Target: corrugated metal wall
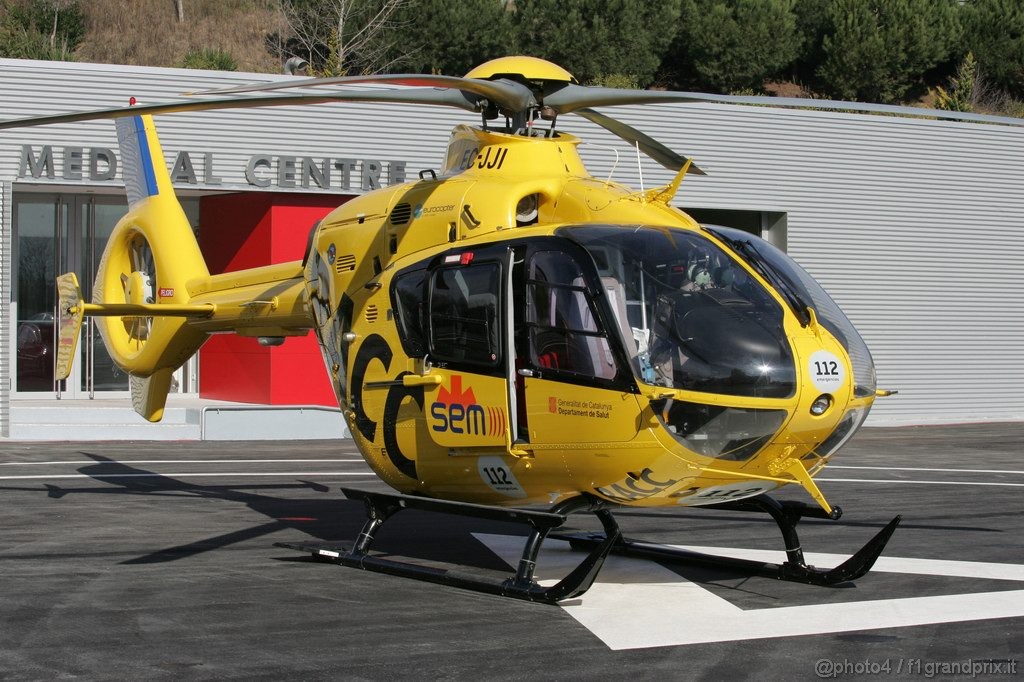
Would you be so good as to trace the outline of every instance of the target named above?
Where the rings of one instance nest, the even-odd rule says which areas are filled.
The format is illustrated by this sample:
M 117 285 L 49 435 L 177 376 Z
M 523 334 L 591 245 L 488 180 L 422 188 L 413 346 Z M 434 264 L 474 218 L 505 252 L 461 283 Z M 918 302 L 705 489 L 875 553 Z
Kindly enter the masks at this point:
M 617 108 L 616 115 L 692 158 L 710 175 L 686 179 L 676 202 L 688 206 L 786 212 L 788 219 L 788 251 L 830 291 L 865 337 L 877 364 L 880 387 L 900 390 L 897 396 L 877 402 L 869 424 L 899 424 L 1024 418 L 1024 128 L 797 110 L 676 105 L 670 106 Z M 645 168 L 645 180 L 667 181 L 667 173 Z
M 659 105 L 617 108 L 608 112 L 695 159 L 710 175 L 686 179 L 676 202 L 683 206 L 786 213 L 789 251 L 830 291 L 864 335 L 875 357 L 881 387 L 900 390 L 899 396 L 878 402 L 869 423 L 888 424 L 1024 419 L 1024 245 L 1024 128 L 813 111 L 715 105 Z M 441 108 L 361 104 L 165 115 L 158 122 L 168 158 L 184 148 L 199 162 L 203 151 L 212 152 L 225 188 L 246 186 L 242 170 L 253 153 L 406 161 L 410 179 L 421 168 L 439 167 L 452 124 L 476 121 L 470 114 Z M 133 94 L 142 102 L 165 101 L 179 91 L 273 78 L 263 75 L 0 60 L 0 89 L 6 117 L 121 105 Z M 21 143 L 116 147 L 111 123 L 95 122 L 0 134 L 0 178 L 10 180 L 17 174 Z M 607 177 L 619 152 L 614 178 L 638 187 L 640 179 L 633 150 L 584 120 L 566 116 L 558 127 L 586 137 L 581 152 L 593 175 Z M 668 182 L 670 174 L 647 160 L 642 165 L 645 186 Z
M 11 232 L 11 184 L 0 178 L 0 436 L 7 437 L 10 432 L 10 412 L 9 408 L 11 381 L 10 359 L 11 355 L 12 336 L 9 301 L 11 300 L 11 253 L 12 249 Z

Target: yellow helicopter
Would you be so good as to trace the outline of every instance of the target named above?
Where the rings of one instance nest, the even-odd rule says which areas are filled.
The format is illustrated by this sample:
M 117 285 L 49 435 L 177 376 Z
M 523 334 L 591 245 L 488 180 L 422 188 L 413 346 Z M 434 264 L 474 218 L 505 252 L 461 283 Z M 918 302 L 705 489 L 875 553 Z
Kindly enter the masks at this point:
M 365 500 L 369 520 L 353 546 L 287 544 L 329 561 L 535 601 L 557 602 L 586 592 L 609 552 L 727 566 L 788 580 L 827 585 L 856 579 L 868 571 L 900 521 L 898 516 L 845 563 L 828 571 L 806 565 L 795 527 L 801 517 L 839 518 L 813 479 L 862 424 L 879 392 L 870 352 L 855 328 L 821 286 L 785 253 L 757 237 L 732 228 L 701 225 L 671 203 L 685 175 L 701 173 L 691 160 L 591 107 L 645 103 L 705 101 L 764 104 L 761 98 L 584 87 L 556 64 L 530 57 L 506 57 L 478 66 L 463 78 L 412 75 L 309 79 L 196 93 L 187 101 L 1 122 L 0 128 L 102 118 L 115 118 L 130 209 L 108 239 L 90 302 L 83 302 L 73 273 L 58 278 L 60 324 L 57 375 L 68 376 L 83 315 L 98 316 L 104 342 L 116 364 L 129 373 L 133 407 L 148 420 L 160 420 L 173 373 L 214 333 L 232 332 L 273 343 L 314 330 L 353 440 L 370 466 L 397 494 L 344 490 L 347 497 Z M 441 172 L 422 171 L 418 180 L 373 191 L 341 205 L 313 228 L 304 260 L 211 276 L 169 180 L 151 115 L 181 111 L 339 101 L 385 101 L 453 106 L 481 115 L 481 125 L 454 128 Z M 531 530 L 515 575 L 498 581 L 396 560 L 370 552 L 376 532 L 393 514 L 407 508 L 526 523 Z M 779 565 L 700 555 L 623 538 L 611 512 L 616 507 L 700 507 L 769 513 L 782 531 L 788 560 Z M 576 151 L 581 140 L 554 127 L 559 114 L 582 114 L 677 173 L 670 184 L 643 192 L 590 176 Z M 540 545 L 569 513 L 596 513 L 605 533 L 562 537 L 589 551 L 580 566 L 553 586 L 541 587 L 533 577 Z M 372 82 L 408 86 L 386 90 L 277 94 L 252 92 Z M 816 503 L 779 502 L 766 493 L 794 483 Z M 902 107 L 814 101 L 817 107 L 907 113 Z M 912 109 L 910 113 L 970 120 L 999 118 Z M 772 104 L 808 106 L 808 100 L 769 99 Z

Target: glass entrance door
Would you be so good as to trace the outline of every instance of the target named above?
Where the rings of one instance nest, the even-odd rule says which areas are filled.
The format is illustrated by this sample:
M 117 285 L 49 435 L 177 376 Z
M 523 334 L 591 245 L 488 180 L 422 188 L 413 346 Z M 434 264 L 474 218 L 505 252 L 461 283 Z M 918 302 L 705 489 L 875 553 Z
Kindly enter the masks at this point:
M 96 198 L 79 197 L 75 201 L 75 208 L 77 228 L 74 233 L 78 242 L 74 268 L 82 288 L 82 297 L 87 301 L 92 301 L 92 287 L 106 243 L 118 222 L 128 210 L 128 204 L 112 197 Z M 87 317 L 82 327 L 82 334 L 80 338 L 79 365 L 83 370 L 78 373 L 76 397 L 93 397 L 98 390 L 109 395 L 112 391 L 128 391 L 128 375 L 119 368 L 106 350 L 94 317 Z
M 15 367 L 12 374 L 15 378 L 14 392 L 44 396 L 48 393 L 58 395 L 67 382 L 55 382 L 53 373 L 55 340 L 54 312 L 56 303 L 55 278 L 69 259 L 68 225 L 69 221 L 68 204 L 55 195 L 26 195 L 15 199 L 14 206 L 15 254 L 16 268 L 11 315 L 15 325 Z
M 106 350 L 95 321 L 88 317 L 84 323 L 71 376 L 65 381 L 54 381 L 55 316 L 56 306 L 55 277 L 65 272 L 76 271 L 86 301 L 91 300 L 93 282 L 106 243 L 117 222 L 128 210 L 124 199 L 118 197 L 51 194 L 16 193 L 14 197 L 15 268 L 12 316 L 15 326 L 15 357 L 13 397 L 38 399 L 48 397 L 73 399 L 110 398 L 128 396 L 128 376 L 115 365 Z M 189 371 L 177 373 L 172 391 L 195 391 L 195 360 L 186 366 Z
M 75 203 L 81 248 L 78 259 L 81 266 L 77 269 L 85 300 L 92 300 L 94 278 L 107 241 L 117 223 L 127 210 L 127 205 L 122 201 L 116 201 L 111 198 L 79 198 Z M 115 365 L 103 343 L 95 318 L 87 318 L 83 325 L 78 362 L 81 366 L 78 381 L 79 393 L 93 397 L 97 391 L 108 393 L 128 390 L 128 375 Z M 83 280 L 82 273 L 88 275 Z

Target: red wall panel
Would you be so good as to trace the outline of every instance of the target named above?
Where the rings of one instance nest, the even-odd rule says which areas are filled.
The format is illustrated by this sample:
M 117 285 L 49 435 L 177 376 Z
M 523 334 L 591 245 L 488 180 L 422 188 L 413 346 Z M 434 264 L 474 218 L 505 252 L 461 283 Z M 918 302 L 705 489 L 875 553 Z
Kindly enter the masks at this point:
M 200 394 L 202 398 L 263 404 L 274 404 L 272 395 L 270 379 L 272 375 L 271 349 L 259 346 L 255 339 L 243 338 L 232 335 L 214 335 L 200 349 Z
M 311 226 L 349 197 L 313 196 L 256 192 L 208 196 L 200 199 L 200 245 L 212 274 L 303 259 Z M 289 337 L 282 346 L 261 347 L 256 339 L 227 335 L 213 336 L 200 351 L 200 395 L 204 398 L 275 405 L 310 404 L 337 406 L 314 334 L 303 337 Z

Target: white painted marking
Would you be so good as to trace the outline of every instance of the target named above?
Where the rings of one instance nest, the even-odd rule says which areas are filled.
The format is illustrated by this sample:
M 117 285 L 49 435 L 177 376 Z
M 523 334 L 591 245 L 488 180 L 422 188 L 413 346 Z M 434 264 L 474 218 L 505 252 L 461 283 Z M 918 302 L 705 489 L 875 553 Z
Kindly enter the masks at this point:
M 1010 470 L 965 469 L 961 468 L 929 468 L 907 467 L 862 466 L 837 465 L 829 464 L 827 469 L 855 469 L 870 470 L 893 471 L 913 471 L 936 472 L 971 473 L 1017 474 L 1018 475 L 1024 475 L 1024 471 Z
M 881 556 L 877 560 L 871 571 L 907 574 L 1004 580 L 1024 582 L 1024 565 L 997 563 L 894 557 Z M 707 546 L 673 545 L 686 550 L 773 563 L 780 563 L 786 560 L 786 552 L 778 550 L 739 549 Z M 829 553 L 805 553 L 805 559 L 808 564 L 824 568 L 834 568 L 850 557 L 848 555 Z
M 92 479 L 148 478 L 173 477 L 178 478 L 201 477 L 226 477 L 230 476 L 243 477 L 267 476 L 284 477 L 337 476 L 377 476 L 372 472 L 232 472 L 220 472 L 216 473 L 143 473 L 121 474 L 106 474 L 98 473 L 94 475 L 80 474 L 32 475 L 0 476 L 0 480 L 42 480 L 83 478 Z
M 874 483 L 887 484 L 912 484 L 935 485 L 956 485 L 1010 487 L 1024 487 L 1024 483 L 986 482 L 958 481 L 935 481 L 913 480 L 891 479 L 857 479 L 837 478 L 815 477 L 815 481 L 840 482 Z
M 82 465 L 105 464 L 222 464 L 249 463 L 322 463 L 326 462 L 345 463 L 361 463 L 366 461 L 360 458 L 354 459 L 263 459 L 189 460 L 87 460 L 34 462 L 0 462 L 0 466 L 27 466 L 50 465 Z
M 563 604 L 563 609 L 614 650 L 807 635 L 1024 616 L 1024 590 L 868 600 L 853 602 L 744 610 L 655 562 L 614 556 L 609 557 L 593 586 L 582 598 Z M 879 559 L 874 570 L 915 574 L 1024 581 L 1023 565 L 884 557 Z M 584 554 L 571 550 L 565 542 L 548 542 L 539 556 L 539 574 L 564 576 L 578 564 Z M 475 534 L 479 540 L 512 566 L 517 565 L 524 544 L 521 537 Z M 775 560 L 785 553 L 723 548 L 691 548 L 745 558 Z M 809 561 L 826 565 L 846 559 L 844 555 L 808 554 Z M 543 585 L 555 584 L 556 580 L 540 580 Z

